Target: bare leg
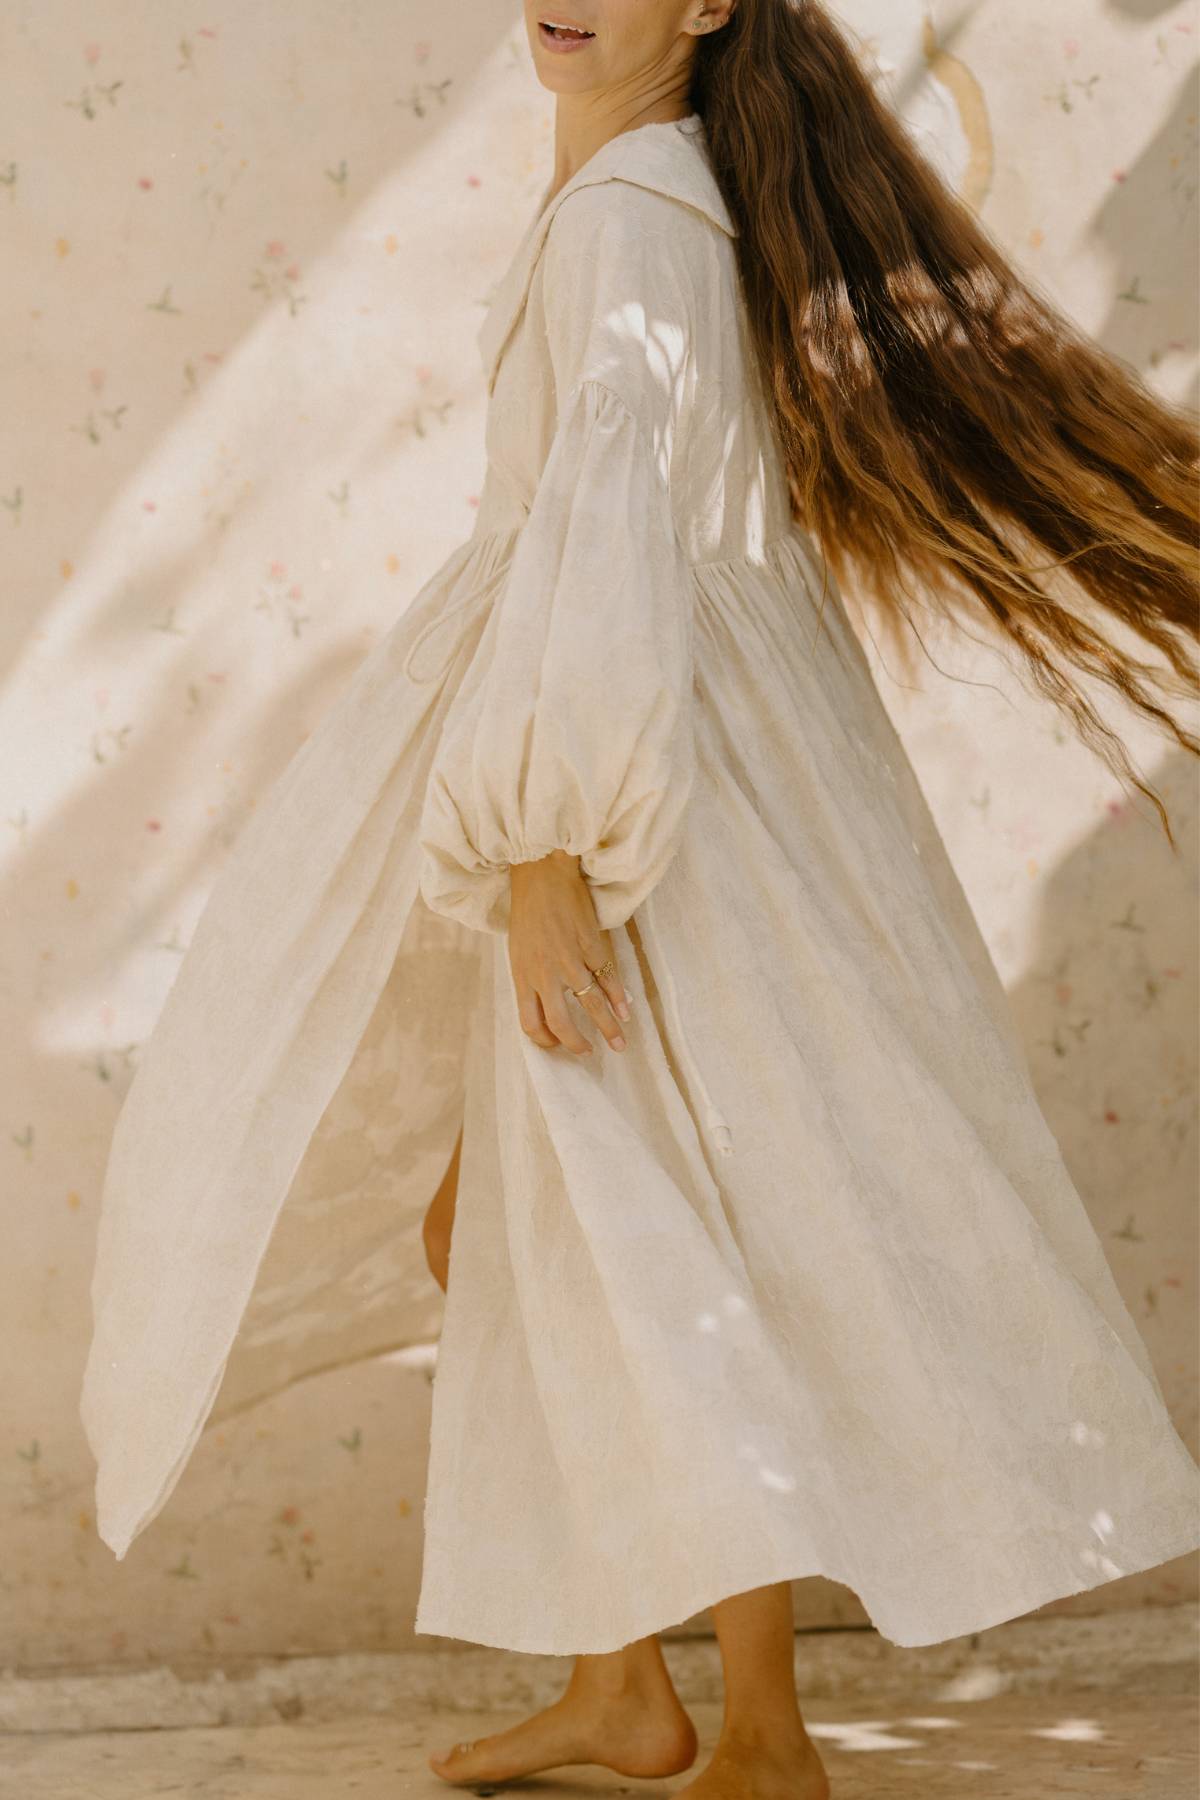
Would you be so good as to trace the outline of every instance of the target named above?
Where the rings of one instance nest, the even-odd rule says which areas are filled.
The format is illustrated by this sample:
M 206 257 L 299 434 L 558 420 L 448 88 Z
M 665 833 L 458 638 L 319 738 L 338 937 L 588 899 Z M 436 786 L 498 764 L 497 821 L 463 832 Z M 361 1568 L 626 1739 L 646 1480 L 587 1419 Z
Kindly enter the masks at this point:
M 696 1731 L 677 1697 L 656 1637 L 647 1637 L 610 1654 L 578 1656 L 564 1694 L 551 1707 L 507 1731 L 480 1739 L 468 1752 L 452 1751 L 429 1759 L 429 1767 L 446 1781 L 468 1783 L 518 1777 L 567 1763 L 596 1762 L 629 1776 L 664 1776 L 689 1768 L 697 1753 Z M 427 1212 L 422 1233 L 427 1259 L 436 1281 L 446 1290 L 462 1138 L 461 1131 L 450 1163 Z
M 695 1780 L 679 1791 L 679 1800 L 829 1800 L 830 1788 L 827 1775 L 802 1720 L 794 1679 L 794 1623 L 790 1585 L 779 1582 L 716 1602 L 712 1608 L 724 1671 L 725 1697 L 722 1729 L 710 1763 Z
M 462 1145 L 462 1129 L 460 1128 L 450 1162 L 425 1215 L 422 1234 L 427 1263 L 435 1279 L 444 1292 L 447 1287 L 450 1244 L 455 1211 L 458 1177 Z

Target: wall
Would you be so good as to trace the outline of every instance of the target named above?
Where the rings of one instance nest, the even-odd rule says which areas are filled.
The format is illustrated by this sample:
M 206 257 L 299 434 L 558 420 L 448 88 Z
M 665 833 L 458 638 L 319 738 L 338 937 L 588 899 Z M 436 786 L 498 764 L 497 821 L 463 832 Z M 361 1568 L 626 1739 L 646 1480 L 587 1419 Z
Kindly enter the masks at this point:
M 332 1370 L 207 1433 L 172 1501 L 120 1566 L 96 1537 L 76 1393 L 90 1326 L 88 1278 L 104 1153 L 120 1099 L 212 880 L 252 805 L 376 638 L 471 525 L 482 474 L 483 391 L 473 341 L 484 305 L 549 174 L 553 104 L 533 78 L 518 8 L 498 0 L 355 5 L 88 7 L 66 0 L 53 9 L 12 3 L 0 21 L 0 254 L 10 282 L 0 427 L 3 707 L 3 1169 L 8 1253 L 0 1264 L 0 1508 L 4 1521 L 0 1658 L 21 1665 L 402 1645 L 412 1639 L 430 1368 L 428 1352 Z M 1194 777 L 1142 731 L 1130 735 L 1171 802 L 1181 853 L 988 654 L 948 644 L 913 692 L 880 664 L 877 671 L 1019 1013 L 1043 1099 L 1187 1439 L 1196 1447 L 1192 1207 L 1195 1161 Z M 1036 0 L 936 7 L 858 0 L 845 12 L 873 40 L 882 75 L 928 146 L 1029 274 L 1170 396 L 1196 400 L 1194 16 L 1186 5 L 1055 0 L 1052 28 Z M 1173 1565 L 1059 1605 L 1080 1612 L 1194 1593 L 1192 1569 Z M 803 1621 L 861 1620 L 858 1602 L 827 1582 L 797 1587 Z

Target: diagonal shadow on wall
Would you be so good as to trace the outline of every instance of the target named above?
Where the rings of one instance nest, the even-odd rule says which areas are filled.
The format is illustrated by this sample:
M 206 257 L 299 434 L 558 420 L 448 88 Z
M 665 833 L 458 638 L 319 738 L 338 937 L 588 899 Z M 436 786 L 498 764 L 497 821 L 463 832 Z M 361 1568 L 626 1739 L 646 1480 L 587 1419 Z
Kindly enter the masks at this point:
M 1088 220 L 1085 237 L 1102 248 L 1112 264 L 1112 296 L 1093 333 L 1105 348 L 1150 378 L 1164 356 L 1178 357 L 1193 366 L 1182 403 L 1194 409 L 1200 401 L 1200 379 L 1194 367 L 1200 336 L 1197 323 L 1196 278 L 1198 244 L 1197 116 L 1200 112 L 1200 65 L 1194 64 L 1178 80 L 1172 102 L 1141 151 Z
M 1195 758 L 1176 750 L 1149 777 L 1167 807 L 1179 849 L 1174 853 L 1147 802 L 1114 801 L 1105 819 L 1043 878 L 1028 971 L 1009 993 L 1030 1059 L 1038 1095 L 1137 1326 L 1146 1339 L 1177 1425 L 1196 1453 L 1196 1349 L 1188 1324 L 1197 1262 L 1197 1029 L 1200 995 L 1196 925 L 1200 783 Z

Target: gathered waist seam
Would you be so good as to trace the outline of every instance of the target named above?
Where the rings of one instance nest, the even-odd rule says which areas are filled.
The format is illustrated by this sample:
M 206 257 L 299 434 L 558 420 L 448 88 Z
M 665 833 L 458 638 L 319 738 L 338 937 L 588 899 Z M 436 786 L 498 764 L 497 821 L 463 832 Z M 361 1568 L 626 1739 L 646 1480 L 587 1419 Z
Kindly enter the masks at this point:
M 743 566 L 753 567 L 763 565 L 772 554 L 790 544 L 802 558 L 810 553 L 793 526 L 768 540 L 759 552 L 753 554 L 744 551 L 727 557 L 688 561 L 689 571 L 700 572 L 726 567 Z M 525 527 L 523 521 L 482 529 L 472 541 L 479 547 L 491 540 L 517 537 Z
M 692 570 L 701 571 L 728 566 L 756 566 L 766 561 L 771 553 L 791 543 L 802 555 L 805 551 L 794 529 L 787 529 L 765 543 L 761 551 L 752 555 L 746 551 L 729 557 L 701 560 L 690 563 Z

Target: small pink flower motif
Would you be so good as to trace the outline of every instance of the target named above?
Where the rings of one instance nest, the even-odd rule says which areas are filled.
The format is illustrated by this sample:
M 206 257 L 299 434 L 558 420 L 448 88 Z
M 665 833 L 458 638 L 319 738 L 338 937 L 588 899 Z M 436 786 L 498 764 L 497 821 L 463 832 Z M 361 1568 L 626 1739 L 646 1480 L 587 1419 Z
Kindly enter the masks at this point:
M 147 192 L 152 190 L 154 185 L 153 179 L 142 175 L 137 182 L 140 189 Z
M 161 831 L 162 827 L 161 821 L 157 819 L 150 819 L 146 821 L 146 829 L 152 832 L 157 832 Z
M 1060 982 L 1055 986 L 1055 998 L 1061 1004 L 1067 1004 L 1072 997 L 1073 989 L 1071 984 Z
M 302 597 L 302 587 L 298 584 L 293 583 L 288 590 L 288 597 L 294 599 L 298 599 Z
M 156 513 L 158 509 L 156 501 L 150 500 L 146 500 L 141 504 L 144 511 L 150 514 Z
M 1117 1112 L 1111 1108 L 1107 1108 L 1103 1115 L 1105 1122 L 1111 1123 L 1115 1123 L 1119 1122 L 1119 1116 Z
M 204 352 L 204 360 L 212 364 L 219 364 L 223 359 L 223 353 L 217 352 Z
M 282 579 L 286 572 L 286 564 L 278 560 L 270 562 L 269 569 L 269 573 L 272 579 Z
M 1112 171 L 1112 178 L 1116 184 L 1124 184 L 1128 178 L 1126 169 L 1119 168 Z
M 215 40 L 219 36 L 219 32 L 218 28 L 204 27 L 198 28 L 198 35 L 203 36 L 211 40 Z
M 480 497 L 475 494 L 467 495 L 467 504 L 472 507 L 477 507 L 480 503 Z
M 300 276 L 300 270 L 298 265 L 293 263 L 285 271 L 285 275 L 287 279 L 294 281 L 298 280 Z
M 423 63 L 427 61 L 431 51 L 431 45 L 429 41 L 420 41 L 414 47 L 414 60 L 418 63 Z
M 94 696 L 96 703 L 98 709 L 102 711 L 106 708 L 110 697 L 110 692 L 106 687 L 94 690 Z
M 207 673 L 207 679 L 216 684 L 223 684 L 227 679 L 227 672 L 223 671 L 211 671 Z
M 1163 1285 L 1177 1289 L 1182 1287 L 1182 1279 L 1176 1275 L 1171 1275 L 1163 1278 Z
M 279 260 L 285 255 L 286 249 L 285 243 L 280 240 L 270 240 L 265 247 L 265 254 L 268 259 Z
M 315 1542 L 315 1532 L 310 1528 L 308 1528 L 300 1534 L 301 1541 L 306 1544 L 311 1544 Z
M 116 1015 L 116 1008 L 110 1004 L 106 1004 L 100 1008 L 99 1015 L 101 1024 L 107 1029 L 111 1028 L 115 1021 Z
M 240 1626 L 241 1622 L 241 1616 L 233 1612 L 228 1612 L 221 1615 L 221 1622 L 231 1626 Z
M 426 385 L 431 381 L 433 372 L 431 368 L 427 365 L 418 365 L 415 372 L 418 380 L 422 385 Z
M 106 372 L 101 369 L 94 369 L 89 371 L 89 382 L 93 390 L 98 393 L 102 390 L 105 384 L 106 376 Z
M 278 1515 L 279 1522 L 289 1526 L 297 1523 L 299 1516 L 299 1509 L 294 1505 L 289 1504 L 281 1509 Z
M 1069 59 L 1074 59 L 1079 53 L 1081 46 L 1080 41 L 1075 38 L 1068 38 L 1063 41 L 1063 49 L 1065 56 Z
M 467 185 L 473 187 L 477 188 L 482 185 L 481 178 L 476 175 L 471 175 L 467 177 Z
M 1123 818 L 1127 811 L 1127 805 L 1123 800 L 1114 798 L 1106 802 L 1106 810 L 1111 818 Z
M 1182 973 L 1182 969 L 1178 967 L 1168 967 L 1163 970 L 1163 974 L 1167 977 L 1177 979 L 1181 977 Z
M 84 45 L 84 59 L 90 66 L 94 66 L 98 61 L 101 55 L 101 46 L 95 42 L 90 42 Z

